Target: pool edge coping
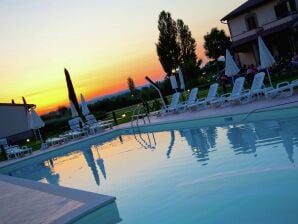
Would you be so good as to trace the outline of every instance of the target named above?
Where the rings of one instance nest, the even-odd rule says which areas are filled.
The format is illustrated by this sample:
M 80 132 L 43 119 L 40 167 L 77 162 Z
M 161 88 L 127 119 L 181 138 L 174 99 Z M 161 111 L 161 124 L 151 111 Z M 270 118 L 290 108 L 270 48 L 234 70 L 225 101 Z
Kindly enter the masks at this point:
M 56 185 L 50 184 L 41 183 L 39 182 L 21 178 L 13 177 L 5 175 L 0 174 L 0 180 L 15 185 L 25 188 L 31 189 L 50 194 L 70 199 L 70 200 L 77 201 L 83 203 L 83 205 L 61 216 L 51 223 L 59 224 L 66 223 L 71 223 L 78 220 L 86 215 L 91 213 L 94 211 L 114 202 L 116 201 L 116 197 L 85 191 Z
M 126 134 L 133 134 L 134 131 L 129 122 L 121 126 L 117 126 L 113 129 L 106 131 L 93 135 L 91 135 L 85 138 L 81 138 L 75 141 L 72 141 L 68 143 L 60 145 L 56 147 L 44 150 L 39 150 L 34 154 L 24 157 L 18 159 L 6 161 L 8 162 L 4 164 L 0 164 L 0 169 L 7 167 L 12 166 L 17 163 L 37 157 L 42 155 L 49 154 L 54 151 L 60 150 L 69 146 L 76 145 L 74 144 L 85 142 L 92 139 L 106 136 L 113 135 L 119 132 L 117 135 Z M 143 124 L 139 125 L 139 131 L 147 131 L 143 129 L 165 125 L 170 125 L 193 121 L 204 121 L 208 119 L 214 119 L 214 118 L 218 119 L 236 115 L 241 116 L 248 114 L 254 111 L 245 112 L 241 113 L 232 111 L 232 113 L 222 115 L 218 115 L 209 117 L 208 116 L 195 118 L 180 118 L 176 120 L 172 121 L 161 121 L 153 123 Z M 265 108 L 256 112 L 254 112 L 255 114 L 272 111 L 286 110 L 296 108 L 298 107 L 297 105 L 295 106 L 287 106 L 274 109 L 270 108 Z M 234 121 L 235 124 L 240 121 Z M 170 114 L 166 116 L 171 116 Z

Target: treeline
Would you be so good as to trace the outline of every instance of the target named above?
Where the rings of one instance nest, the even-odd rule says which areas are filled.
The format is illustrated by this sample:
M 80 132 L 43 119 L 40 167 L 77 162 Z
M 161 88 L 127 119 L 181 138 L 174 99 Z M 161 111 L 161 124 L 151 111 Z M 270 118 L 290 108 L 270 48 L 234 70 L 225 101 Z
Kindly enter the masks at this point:
M 223 62 L 218 62 L 217 59 L 220 55 L 224 55 L 224 51 L 230 45 L 230 38 L 225 35 L 224 31 L 214 28 L 204 36 L 204 43 L 205 53 L 211 60 L 201 69 L 202 61 L 196 54 L 196 49 L 197 45 L 195 40 L 192 36 L 190 29 L 181 19 L 174 20 L 169 12 L 162 11 L 159 16 L 158 24 L 159 36 L 156 45 L 156 51 L 160 62 L 166 74 L 163 81 L 157 83 L 165 96 L 170 95 L 174 92 L 171 87 L 169 77 L 172 75 L 178 76 L 177 71 L 179 65 L 183 72 L 186 89 L 190 89 L 194 87 L 199 87 L 199 89 L 208 89 L 209 85 L 217 81 L 217 75 L 224 66 Z M 95 115 L 97 119 L 105 119 L 108 113 L 115 110 L 148 101 L 153 100 L 152 110 L 156 110 L 160 108 L 159 97 L 158 93 L 154 88 L 150 86 L 139 89 L 135 88 L 133 81 L 130 77 L 128 80 L 128 88 L 130 92 L 120 95 L 100 100 L 89 106 L 90 111 Z M 45 129 L 51 130 L 62 129 L 68 126 L 67 121 L 71 118 L 71 114 L 69 108 L 59 106 L 58 110 L 42 116 L 47 125 Z

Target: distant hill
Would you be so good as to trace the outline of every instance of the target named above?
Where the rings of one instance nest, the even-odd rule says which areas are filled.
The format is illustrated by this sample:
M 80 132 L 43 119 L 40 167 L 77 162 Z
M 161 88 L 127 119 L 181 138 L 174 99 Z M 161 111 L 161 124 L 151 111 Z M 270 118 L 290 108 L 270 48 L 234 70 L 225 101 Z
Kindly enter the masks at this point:
M 98 101 L 109 98 L 118 96 L 124 94 L 129 93 L 129 90 L 128 89 L 126 90 L 119 91 L 115 93 L 109 94 L 106 95 L 93 98 L 87 101 L 87 104 L 93 104 L 97 102 Z M 146 84 L 141 86 L 135 87 L 139 90 L 141 90 L 143 88 L 151 86 L 149 85 L 151 84 Z

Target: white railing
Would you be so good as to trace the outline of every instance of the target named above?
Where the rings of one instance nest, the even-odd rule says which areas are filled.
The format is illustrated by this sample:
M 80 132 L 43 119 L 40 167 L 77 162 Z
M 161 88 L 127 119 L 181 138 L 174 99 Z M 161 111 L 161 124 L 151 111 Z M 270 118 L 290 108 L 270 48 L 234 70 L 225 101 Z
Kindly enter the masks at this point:
M 232 37 L 232 40 L 233 42 L 236 41 L 243 39 L 256 34 L 259 30 L 259 28 L 251 30 L 250 30 L 241 34 L 239 34 L 235 36 Z
M 276 27 L 281 25 L 292 21 L 298 18 L 298 14 L 292 14 L 285 17 L 272 21 L 261 26 L 255 29 L 244 32 L 241 34 L 236 35 L 232 37 L 232 40 L 233 42 L 236 41 L 252 36 L 256 34 L 261 30 L 269 30 Z
M 268 30 L 281 25 L 292 21 L 296 19 L 297 17 L 298 19 L 298 15 L 297 14 L 294 14 L 287 16 L 271 22 L 263 25 L 263 29 L 266 30 Z

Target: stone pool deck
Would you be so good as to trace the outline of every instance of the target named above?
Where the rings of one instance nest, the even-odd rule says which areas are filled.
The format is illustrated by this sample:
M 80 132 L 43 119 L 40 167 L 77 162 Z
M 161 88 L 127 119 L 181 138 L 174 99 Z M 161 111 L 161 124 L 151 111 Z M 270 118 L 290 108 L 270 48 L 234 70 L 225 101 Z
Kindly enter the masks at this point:
M 194 120 L 199 119 L 210 118 L 222 116 L 229 116 L 239 114 L 246 114 L 263 111 L 269 110 L 273 110 L 292 107 L 298 107 L 298 93 L 290 97 L 267 99 L 262 99 L 244 104 L 228 105 L 221 107 L 209 108 L 201 109 L 179 113 L 172 113 L 167 115 L 155 116 L 150 116 L 150 122 L 153 126 L 155 124 L 170 123 L 180 121 Z M 139 126 L 144 125 L 143 120 L 139 120 Z M 125 124 L 120 127 L 130 127 L 130 124 Z M 148 122 L 146 118 L 146 123 L 148 126 Z
M 114 197 L 87 192 L 53 185 L 45 184 L 33 181 L 1 175 L 0 176 L 0 213 L 1 219 L 0 223 L 7 224 L 14 224 L 18 223 L 27 224 L 44 223 L 42 224 L 51 223 L 67 223 L 74 220 L 78 217 L 102 207 L 115 201 Z
M 39 183 L 37 182 L 8 176 L 0 175 L 0 213 L 1 219 L 0 223 L 22 223 L 26 224 L 43 223 L 66 223 L 75 218 L 79 217 L 87 212 L 101 207 L 116 200 L 114 197 L 92 193 L 62 187 L 53 185 Z M 234 105 L 217 108 L 209 108 L 201 110 L 191 111 L 162 116 L 151 116 L 150 121 L 150 125 L 169 123 L 180 121 L 209 118 L 223 116 L 228 116 L 243 113 L 247 114 L 256 111 L 281 109 L 291 107 L 298 107 L 298 93 L 293 96 L 285 98 L 272 99 L 268 100 L 264 99 L 241 105 Z M 5 161 L 0 163 L 0 168 L 17 162 L 62 148 L 76 143 L 82 141 L 81 139 L 69 143 L 46 150 L 34 152 L 32 155 L 14 160 Z M 131 123 L 126 123 L 115 127 L 102 133 L 84 138 L 86 140 L 131 127 Z M 139 120 L 139 125 L 142 125 L 143 121 Z

